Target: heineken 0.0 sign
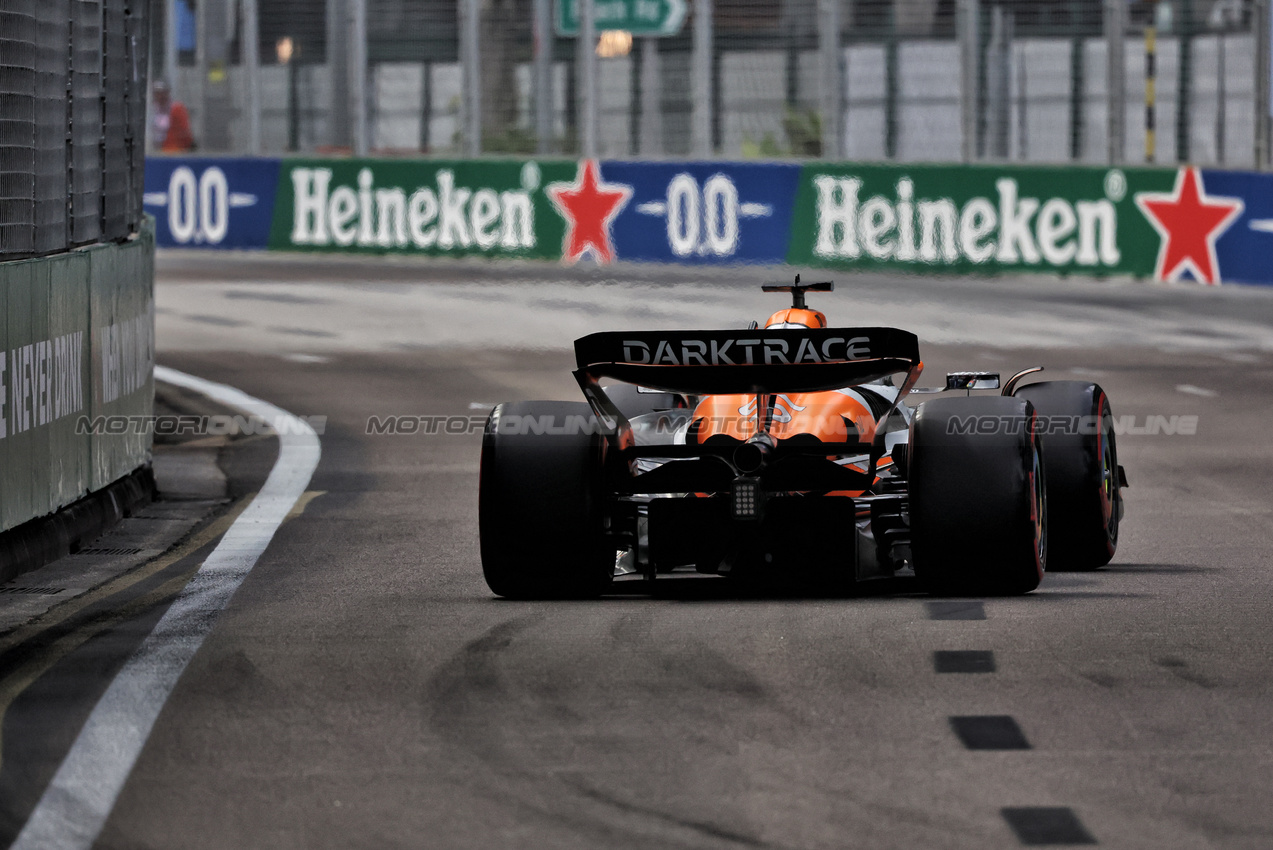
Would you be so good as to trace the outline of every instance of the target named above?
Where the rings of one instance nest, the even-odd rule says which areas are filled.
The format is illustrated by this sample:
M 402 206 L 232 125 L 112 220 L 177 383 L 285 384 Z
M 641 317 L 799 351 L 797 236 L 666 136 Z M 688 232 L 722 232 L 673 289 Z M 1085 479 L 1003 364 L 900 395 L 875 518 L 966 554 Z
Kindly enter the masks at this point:
M 625 30 L 637 36 L 672 36 L 680 33 L 688 10 L 688 0 L 593 0 L 594 14 L 594 27 L 597 32 L 608 30 Z M 560 36 L 573 36 L 579 33 L 580 0 L 556 0 L 556 30 Z

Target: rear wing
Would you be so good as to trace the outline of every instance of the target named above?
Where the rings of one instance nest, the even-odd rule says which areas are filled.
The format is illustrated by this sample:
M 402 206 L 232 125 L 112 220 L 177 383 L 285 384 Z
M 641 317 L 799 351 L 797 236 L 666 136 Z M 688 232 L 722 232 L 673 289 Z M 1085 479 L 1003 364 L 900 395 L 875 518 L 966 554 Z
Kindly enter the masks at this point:
M 575 341 L 577 379 L 595 381 L 604 377 L 664 391 L 708 395 L 825 391 L 860 384 L 902 372 L 910 372 L 920 360 L 916 335 L 892 327 L 707 331 L 650 331 L 593 333 Z

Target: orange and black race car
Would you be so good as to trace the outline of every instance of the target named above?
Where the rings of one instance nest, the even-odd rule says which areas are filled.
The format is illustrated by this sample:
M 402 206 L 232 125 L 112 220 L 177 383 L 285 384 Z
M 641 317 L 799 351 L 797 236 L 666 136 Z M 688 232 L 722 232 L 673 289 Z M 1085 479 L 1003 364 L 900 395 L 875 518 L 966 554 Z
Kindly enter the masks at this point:
M 848 591 L 855 583 L 913 572 L 925 588 L 939 594 L 1020 594 L 1037 588 L 1046 568 L 1092 569 L 1108 563 L 1116 548 L 1126 478 L 1117 461 L 1111 405 L 1099 385 L 1077 381 L 1025 382 L 1042 369 L 1025 369 L 1001 384 L 998 373 L 949 372 L 944 388 L 916 389 L 923 367 L 915 334 L 888 327 L 834 328 L 806 303 L 806 292 L 833 290 L 830 282 L 802 284 L 798 275 L 792 285 L 765 285 L 765 291 L 792 293 L 792 306 L 745 330 L 605 332 L 576 340 L 577 379 L 586 402 L 516 402 L 497 405 L 485 426 L 480 473 L 480 531 L 483 572 L 492 592 L 523 598 L 598 595 L 619 575 L 655 576 L 681 570 L 738 576 L 786 576 L 802 585 Z

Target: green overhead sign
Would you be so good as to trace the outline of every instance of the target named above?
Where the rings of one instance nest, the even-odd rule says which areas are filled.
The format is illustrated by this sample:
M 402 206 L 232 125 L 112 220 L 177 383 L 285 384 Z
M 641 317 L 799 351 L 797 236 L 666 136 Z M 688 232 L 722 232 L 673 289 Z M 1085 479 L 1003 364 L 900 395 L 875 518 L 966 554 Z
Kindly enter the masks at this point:
M 637 36 L 674 36 L 681 32 L 688 9 L 688 0 L 593 0 L 594 10 L 594 29 L 598 32 L 605 30 L 626 30 Z M 558 35 L 573 36 L 578 34 L 580 26 L 579 20 L 580 0 L 557 0 L 555 22 Z

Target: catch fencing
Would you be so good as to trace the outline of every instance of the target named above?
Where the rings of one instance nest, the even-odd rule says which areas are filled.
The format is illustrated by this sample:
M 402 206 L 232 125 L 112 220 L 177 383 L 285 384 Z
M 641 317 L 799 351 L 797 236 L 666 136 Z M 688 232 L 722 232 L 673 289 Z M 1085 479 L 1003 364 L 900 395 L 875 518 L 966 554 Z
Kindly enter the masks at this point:
M 201 0 L 193 42 L 180 22 L 191 15 L 183 0 L 165 0 L 163 68 L 193 113 L 201 151 L 245 154 L 318 153 L 543 154 L 655 158 L 815 158 L 864 161 L 965 161 L 1134 164 L 1176 163 L 1266 168 L 1269 162 L 1269 0 L 595 0 L 590 4 L 572 0 L 241 0 L 231 7 L 229 28 L 220 23 L 220 0 Z
M 121 241 L 138 231 L 141 219 L 146 115 L 146 76 L 149 28 L 145 12 L 148 0 L 5 0 L 0 6 L 0 260 L 47 255 L 102 241 Z

